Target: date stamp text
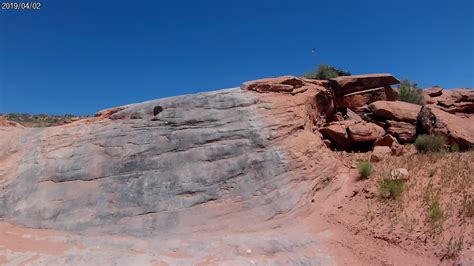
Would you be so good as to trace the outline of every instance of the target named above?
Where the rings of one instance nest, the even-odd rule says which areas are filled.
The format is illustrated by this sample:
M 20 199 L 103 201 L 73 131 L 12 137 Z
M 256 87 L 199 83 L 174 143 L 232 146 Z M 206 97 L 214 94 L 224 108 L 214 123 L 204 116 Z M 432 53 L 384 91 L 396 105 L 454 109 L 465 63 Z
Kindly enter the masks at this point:
M 2 2 L 1 5 L 1 9 L 4 10 L 40 10 L 42 4 L 39 2 Z

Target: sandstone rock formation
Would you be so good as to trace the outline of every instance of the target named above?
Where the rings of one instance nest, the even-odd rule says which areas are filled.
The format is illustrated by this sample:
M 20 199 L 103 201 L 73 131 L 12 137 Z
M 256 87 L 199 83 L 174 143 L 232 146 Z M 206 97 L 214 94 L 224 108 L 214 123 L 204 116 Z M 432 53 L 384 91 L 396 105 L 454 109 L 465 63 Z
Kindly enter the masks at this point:
M 77 234 L 53 254 L 43 254 L 38 262 L 49 264 L 141 263 L 115 251 L 122 244 L 110 236 L 135 239 L 129 243 L 146 242 L 129 246 L 146 255 L 142 258 L 149 263 L 153 261 L 172 264 L 216 263 L 241 265 L 249 263 L 290 264 L 334 263 L 327 253 L 307 253 L 308 248 L 318 250 L 321 244 L 321 235 L 310 233 L 297 220 L 310 210 L 312 189 L 321 185 L 334 176 L 339 164 L 327 150 L 321 138 L 312 132 L 312 127 L 321 122 L 325 123 L 326 113 L 330 113 L 333 100 L 328 88 L 294 78 L 283 78 L 269 81 L 273 84 L 284 83 L 293 89 L 278 85 L 269 90 L 258 82 L 247 87 L 157 100 L 110 109 L 98 113 L 96 117 L 57 127 L 39 128 L 0 127 L 0 217 L 1 221 L 33 228 L 52 229 Z M 29 254 L 18 250 L 0 253 L 8 261 Z M 88 254 L 95 253 L 94 246 L 101 246 L 106 250 L 92 262 Z
M 460 88 L 443 90 L 441 87 L 432 87 L 424 90 L 425 104 L 434 106 L 444 111 L 455 114 L 463 113 L 464 114 L 470 114 L 474 113 L 474 90 L 466 88 Z
M 328 148 L 371 151 L 372 160 L 381 160 L 390 155 L 400 155 L 403 149 L 399 142 L 411 142 L 418 133 L 443 134 L 464 148 L 472 146 L 474 129 L 462 118 L 432 106 L 422 107 L 394 101 L 390 86 L 399 82 L 389 73 L 338 78 L 328 82 L 288 76 L 246 82 L 239 88 L 162 99 L 112 108 L 98 112 L 95 116 L 56 127 L 34 128 L 23 127 L 0 121 L 0 262 L 23 262 L 39 264 L 106 264 L 205 265 L 212 264 L 235 265 L 331 265 L 354 250 L 339 244 L 350 239 L 346 233 L 332 242 L 346 253 L 332 253 L 325 242 L 334 232 L 321 225 L 323 221 L 317 214 L 324 206 L 332 206 L 354 190 L 345 183 L 354 176 L 353 169 Z M 340 95 L 351 106 L 364 113 L 363 117 L 349 109 L 340 111 Z M 470 96 L 460 96 L 461 102 L 469 102 Z M 25 244 L 35 242 L 34 248 Z M 333 193 L 337 196 L 326 202 Z
M 337 105 L 340 109 L 348 108 L 358 113 L 362 113 L 364 106 L 376 101 L 395 101 L 397 97 L 397 93 L 389 86 L 400 82 L 390 74 L 369 74 L 367 75 L 344 76 L 332 79 L 330 81 L 331 86 L 334 91 L 336 97 Z

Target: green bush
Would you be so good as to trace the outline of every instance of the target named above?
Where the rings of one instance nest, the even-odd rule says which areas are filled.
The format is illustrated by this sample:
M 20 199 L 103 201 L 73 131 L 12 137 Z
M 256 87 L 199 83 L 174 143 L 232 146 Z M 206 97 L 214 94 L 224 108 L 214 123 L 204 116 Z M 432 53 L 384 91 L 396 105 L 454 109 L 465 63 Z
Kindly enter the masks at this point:
M 371 175 L 372 171 L 372 165 L 369 161 L 363 160 L 358 162 L 357 165 L 359 172 L 362 177 L 366 178 Z
M 394 199 L 398 199 L 403 193 L 405 187 L 406 181 L 407 180 L 401 179 L 391 179 L 385 178 L 380 182 L 378 187 L 380 196 L 384 198 Z
M 304 75 L 305 78 L 314 79 L 329 80 L 327 79 L 335 78 L 341 76 L 348 76 L 352 74 L 348 71 L 343 70 L 329 65 L 320 64 L 315 72 L 309 72 L 305 74 Z
M 416 138 L 416 139 L 414 143 L 415 146 L 418 151 L 422 153 L 435 152 L 443 151 L 446 138 L 442 136 L 432 135 L 421 135 Z
M 459 152 L 460 150 L 460 148 L 458 144 L 457 143 L 453 143 L 452 145 L 451 143 L 450 150 L 452 152 Z
M 398 98 L 399 101 L 402 101 L 415 104 L 422 105 L 423 105 L 424 99 L 422 91 L 420 88 L 418 88 L 416 83 L 413 83 L 407 80 L 404 80 L 400 82 L 400 84 Z

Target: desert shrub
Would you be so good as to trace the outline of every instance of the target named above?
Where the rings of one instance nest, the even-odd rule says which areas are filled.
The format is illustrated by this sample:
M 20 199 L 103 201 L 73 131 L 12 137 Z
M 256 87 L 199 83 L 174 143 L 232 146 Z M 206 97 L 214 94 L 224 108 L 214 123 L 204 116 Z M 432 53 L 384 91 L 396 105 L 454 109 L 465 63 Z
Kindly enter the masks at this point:
M 436 135 L 421 135 L 416 138 L 416 139 L 414 143 L 415 146 L 418 151 L 422 153 L 434 152 L 438 152 L 443 150 L 446 139 L 445 137 Z
M 404 80 L 400 82 L 400 84 L 398 98 L 399 101 L 402 101 L 415 104 L 422 105 L 424 100 L 423 94 L 421 89 L 416 86 L 418 85 L 407 80 Z
M 305 74 L 304 75 L 305 78 L 316 79 L 320 79 L 325 80 L 338 77 L 341 76 L 348 76 L 352 74 L 348 71 L 343 70 L 329 65 L 320 64 L 315 72 L 309 72 Z
M 430 205 L 428 211 L 428 216 L 431 222 L 435 224 L 435 223 L 439 223 L 443 218 L 444 214 L 444 212 L 438 200 L 433 200 Z
M 372 171 L 372 165 L 369 161 L 363 160 L 358 162 L 357 165 L 359 172 L 362 177 L 366 178 L 371 175 Z
M 401 179 L 392 179 L 384 178 L 379 184 L 378 188 L 380 196 L 384 198 L 394 199 L 398 199 L 403 193 L 405 187 L 406 181 L 407 180 Z
M 455 143 L 454 143 L 450 145 L 450 151 L 453 152 L 459 152 L 460 150 L 459 144 Z

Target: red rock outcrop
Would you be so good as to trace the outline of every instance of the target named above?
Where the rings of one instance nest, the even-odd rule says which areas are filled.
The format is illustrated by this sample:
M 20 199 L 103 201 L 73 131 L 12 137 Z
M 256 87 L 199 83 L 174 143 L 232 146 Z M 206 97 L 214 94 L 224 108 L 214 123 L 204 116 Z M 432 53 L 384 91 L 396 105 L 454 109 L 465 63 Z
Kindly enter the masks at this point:
M 400 82 L 390 74 L 370 74 L 368 75 L 345 76 L 336 78 L 330 80 L 330 83 L 335 93 L 338 108 L 340 109 L 349 108 L 359 114 L 363 112 L 363 107 L 375 101 L 386 101 L 384 100 L 393 101 L 397 99 L 397 93 L 389 86 Z
M 251 260 L 259 264 L 334 264 L 334 257 L 325 253 L 307 253 L 308 250 L 322 250 L 321 235 L 304 225 L 303 219 L 311 213 L 313 188 L 326 186 L 327 181 L 333 178 L 341 165 L 329 151 L 320 136 L 312 131 L 313 127 L 324 123 L 334 101 L 330 89 L 303 80 L 285 77 L 278 80 L 267 80 L 271 84 L 284 83 L 294 89 L 274 92 L 266 89 L 265 83 L 251 84 L 248 91 L 237 88 L 156 100 L 109 109 L 98 113 L 97 117 L 59 126 L 42 128 L 0 127 L 0 264 L 29 261 L 31 254 L 37 254 L 41 245 L 12 249 L 28 242 L 9 233 L 13 228 L 2 223 L 22 225 L 36 230 L 45 229 L 59 231 L 56 237 L 63 240 L 52 253 L 39 255 L 30 263 L 60 265 L 70 264 L 87 265 L 110 265 L 114 264 L 143 265 L 165 263 L 172 265 L 249 264 Z M 278 250 L 278 256 L 267 256 L 269 250 Z M 43 240 L 43 246 L 56 244 Z
M 434 107 L 426 106 L 421 111 L 418 119 L 421 126 L 425 133 L 429 134 L 442 135 L 446 136 L 449 143 L 457 143 L 461 148 L 466 149 L 474 146 L 474 124 L 472 120 L 459 117 Z
M 314 85 L 322 85 L 327 83 L 323 81 L 311 80 L 305 79 L 292 76 L 280 76 L 282 77 L 260 79 L 246 82 L 242 84 L 241 89 L 246 90 L 250 90 L 258 92 L 281 92 L 286 93 L 295 94 L 303 92 L 307 90 L 309 86 Z
M 438 108 L 442 110 L 453 114 L 458 113 L 470 114 L 474 113 L 474 90 L 466 88 L 448 89 L 444 90 L 440 87 L 431 87 L 423 91 L 426 105 L 431 105 Z
M 367 152 L 373 148 L 372 159 L 379 160 L 400 152 L 401 145 L 381 127 L 363 119 L 353 112 L 336 113 L 334 94 L 326 82 L 287 76 L 244 83 L 243 87 L 212 92 L 161 99 L 104 110 L 95 117 L 60 126 L 38 129 L 0 126 L 0 263 L 18 264 L 85 265 L 103 264 L 154 265 L 262 264 L 267 265 L 335 265 L 339 255 L 357 266 L 387 261 L 386 257 L 398 259 L 400 253 L 395 252 L 392 244 L 353 233 L 344 226 L 334 230 L 335 223 L 321 223 L 333 219 L 333 211 L 341 213 L 345 207 L 338 203 L 350 204 L 354 197 L 374 198 L 375 194 L 364 188 L 356 191 L 354 185 L 363 186 L 368 183 L 355 183 L 351 180 L 357 170 L 345 162 L 346 152 L 332 153 L 326 146 L 342 147 L 354 150 L 365 145 Z M 435 108 L 424 107 L 418 117 L 425 131 L 445 134 L 460 144 L 472 144 L 472 127 L 466 127 L 465 120 Z M 399 137 L 408 135 L 406 122 L 390 120 L 412 121 L 410 110 L 408 115 L 399 110 L 399 102 L 397 106 L 379 117 L 388 130 Z M 346 256 L 367 249 L 367 239 L 372 241 L 373 254 L 385 258 L 354 262 Z M 394 81 L 371 82 L 364 78 L 354 84 L 383 86 Z M 411 254 L 410 263 L 418 258 L 420 254 Z M 321 213 L 321 208 L 332 208 L 329 212 Z M 343 121 L 330 122 L 336 116 Z M 337 252 L 326 248 L 337 246 Z M 390 247 L 387 252 L 379 246 Z M 428 262 L 423 257 L 420 264 Z

